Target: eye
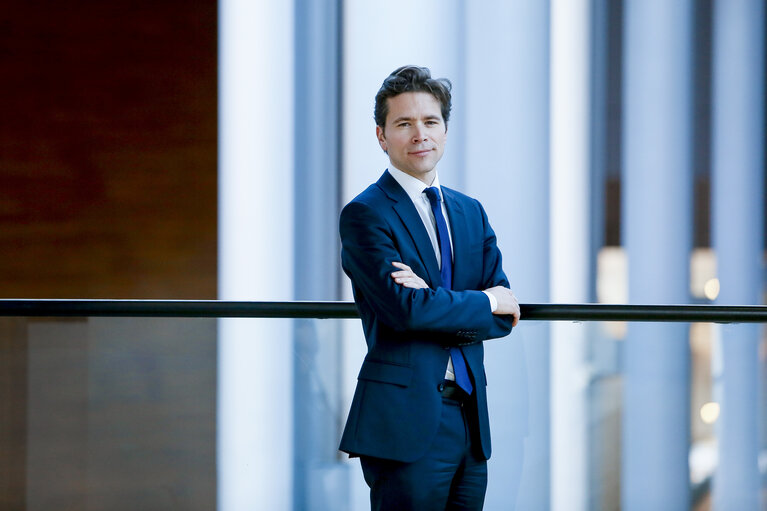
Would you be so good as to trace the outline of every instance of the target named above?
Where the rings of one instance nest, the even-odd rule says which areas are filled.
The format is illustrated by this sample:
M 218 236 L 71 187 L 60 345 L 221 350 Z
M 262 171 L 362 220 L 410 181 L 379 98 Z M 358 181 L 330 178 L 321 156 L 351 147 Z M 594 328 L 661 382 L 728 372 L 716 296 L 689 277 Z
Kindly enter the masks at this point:
M 397 123 L 397 127 L 409 127 L 410 125 L 410 123 L 408 122 L 402 122 L 398 124 Z

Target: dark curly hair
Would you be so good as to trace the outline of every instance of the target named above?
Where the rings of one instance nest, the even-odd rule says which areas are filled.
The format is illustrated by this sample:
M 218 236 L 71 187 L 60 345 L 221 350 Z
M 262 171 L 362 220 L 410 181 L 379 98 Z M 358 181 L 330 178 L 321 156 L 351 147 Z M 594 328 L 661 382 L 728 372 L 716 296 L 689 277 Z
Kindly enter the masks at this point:
M 445 78 L 433 79 L 428 68 L 409 65 L 400 67 L 391 73 L 384 81 L 375 98 L 374 118 L 377 125 L 384 129 L 388 112 L 388 99 L 406 92 L 426 92 L 432 94 L 441 105 L 441 112 L 446 128 L 449 119 L 451 108 L 451 82 Z

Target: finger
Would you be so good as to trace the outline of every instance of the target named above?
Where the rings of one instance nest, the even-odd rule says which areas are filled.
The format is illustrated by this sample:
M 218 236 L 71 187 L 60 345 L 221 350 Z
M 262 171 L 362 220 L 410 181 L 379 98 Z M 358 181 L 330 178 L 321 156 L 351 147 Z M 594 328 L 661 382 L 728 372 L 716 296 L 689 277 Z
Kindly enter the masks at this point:
M 395 282 L 399 284 L 404 284 L 408 282 L 412 282 L 420 285 L 420 287 L 426 287 L 425 282 L 412 272 L 396 272 L 391 275 Z
M 418 278 L 414 276 L 410 275 L 399 275 L 401 276 L 392 277 L 395 282 L 399 284 L 401 284 L 408 281 L 416 281 Z
M 399 262 L 392 262 L 392 265 L 403 270 L 412 271 L 410 267 L 407 265 L 403 263 Z

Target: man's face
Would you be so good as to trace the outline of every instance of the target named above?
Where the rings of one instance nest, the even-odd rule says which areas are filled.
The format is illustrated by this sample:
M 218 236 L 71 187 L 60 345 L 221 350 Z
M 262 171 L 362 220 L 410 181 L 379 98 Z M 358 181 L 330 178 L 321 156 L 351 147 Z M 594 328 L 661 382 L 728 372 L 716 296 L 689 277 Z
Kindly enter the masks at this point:
M 388 99 L 388 112 L 385 128 L 376 127 L 377 138 L 382 149 L 387 152 L 393 166 L 429 185 L 433 182 L 435 167 L 443 155 L 447 132 L 446 126 L 442 116 L 439 101 L 428 92 L 406 92 Z

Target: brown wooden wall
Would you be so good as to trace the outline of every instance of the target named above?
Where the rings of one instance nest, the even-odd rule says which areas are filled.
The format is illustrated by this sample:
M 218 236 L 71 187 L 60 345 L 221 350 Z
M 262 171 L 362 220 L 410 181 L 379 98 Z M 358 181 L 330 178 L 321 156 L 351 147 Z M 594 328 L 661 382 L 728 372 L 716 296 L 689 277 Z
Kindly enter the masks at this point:
M 44 1 L 14 2 L 0 10 L 0 258 L 0 298 L 141 298 L 208 299 L 216 297 L 217 205 L 217 3 L 213 0 L 78 0 L 74 2 Z
M 216 298 L 217 208 L 217 5 L 216 0 L 29 0 L 10 0 L 0 8 L 0 298 Z M 43 323 L 0 318 L 0 455 L 0 509 L 52 508 L 81 509 L 87 492 L 91 509 L 149 509 L 146 498 L 171 500 L 186 509 L 215 507 L 215 322 L 200 330 L 197 323 L 180 322 L 178 327 L 145 331 L 152 323 L 144 320 L 126 325 L 118 322 Z M 118 444 L 103 432 L 113 431 L 118 424 L 132 447 L 125 459 L 144 459 L 140 472 L 110 459 L 109 447 Z M 52 418 L 49 403 L 55 403 L 70 427 L 36 434 L 40 420 Z M 69 468 L 47 479 L 48 455 Z M 125 396 L 125 392 L 158 381 L 153 394 Z M 171 495 L 146 495 L 146 489 L 159 487 Z M 35 333 L 49 332 L 47 344 Z M 143 434 L 157 429 L 166 436 Z M 71 356 L 57 355 L 63 346 Z M 167 453 L 187 456 L 178 461 Z M 95 477 L 95 487 L 84 486 Z M 96 403 L 92 397 L 106 391 Z M 34 490 L 41 483 L 46 492 Z

